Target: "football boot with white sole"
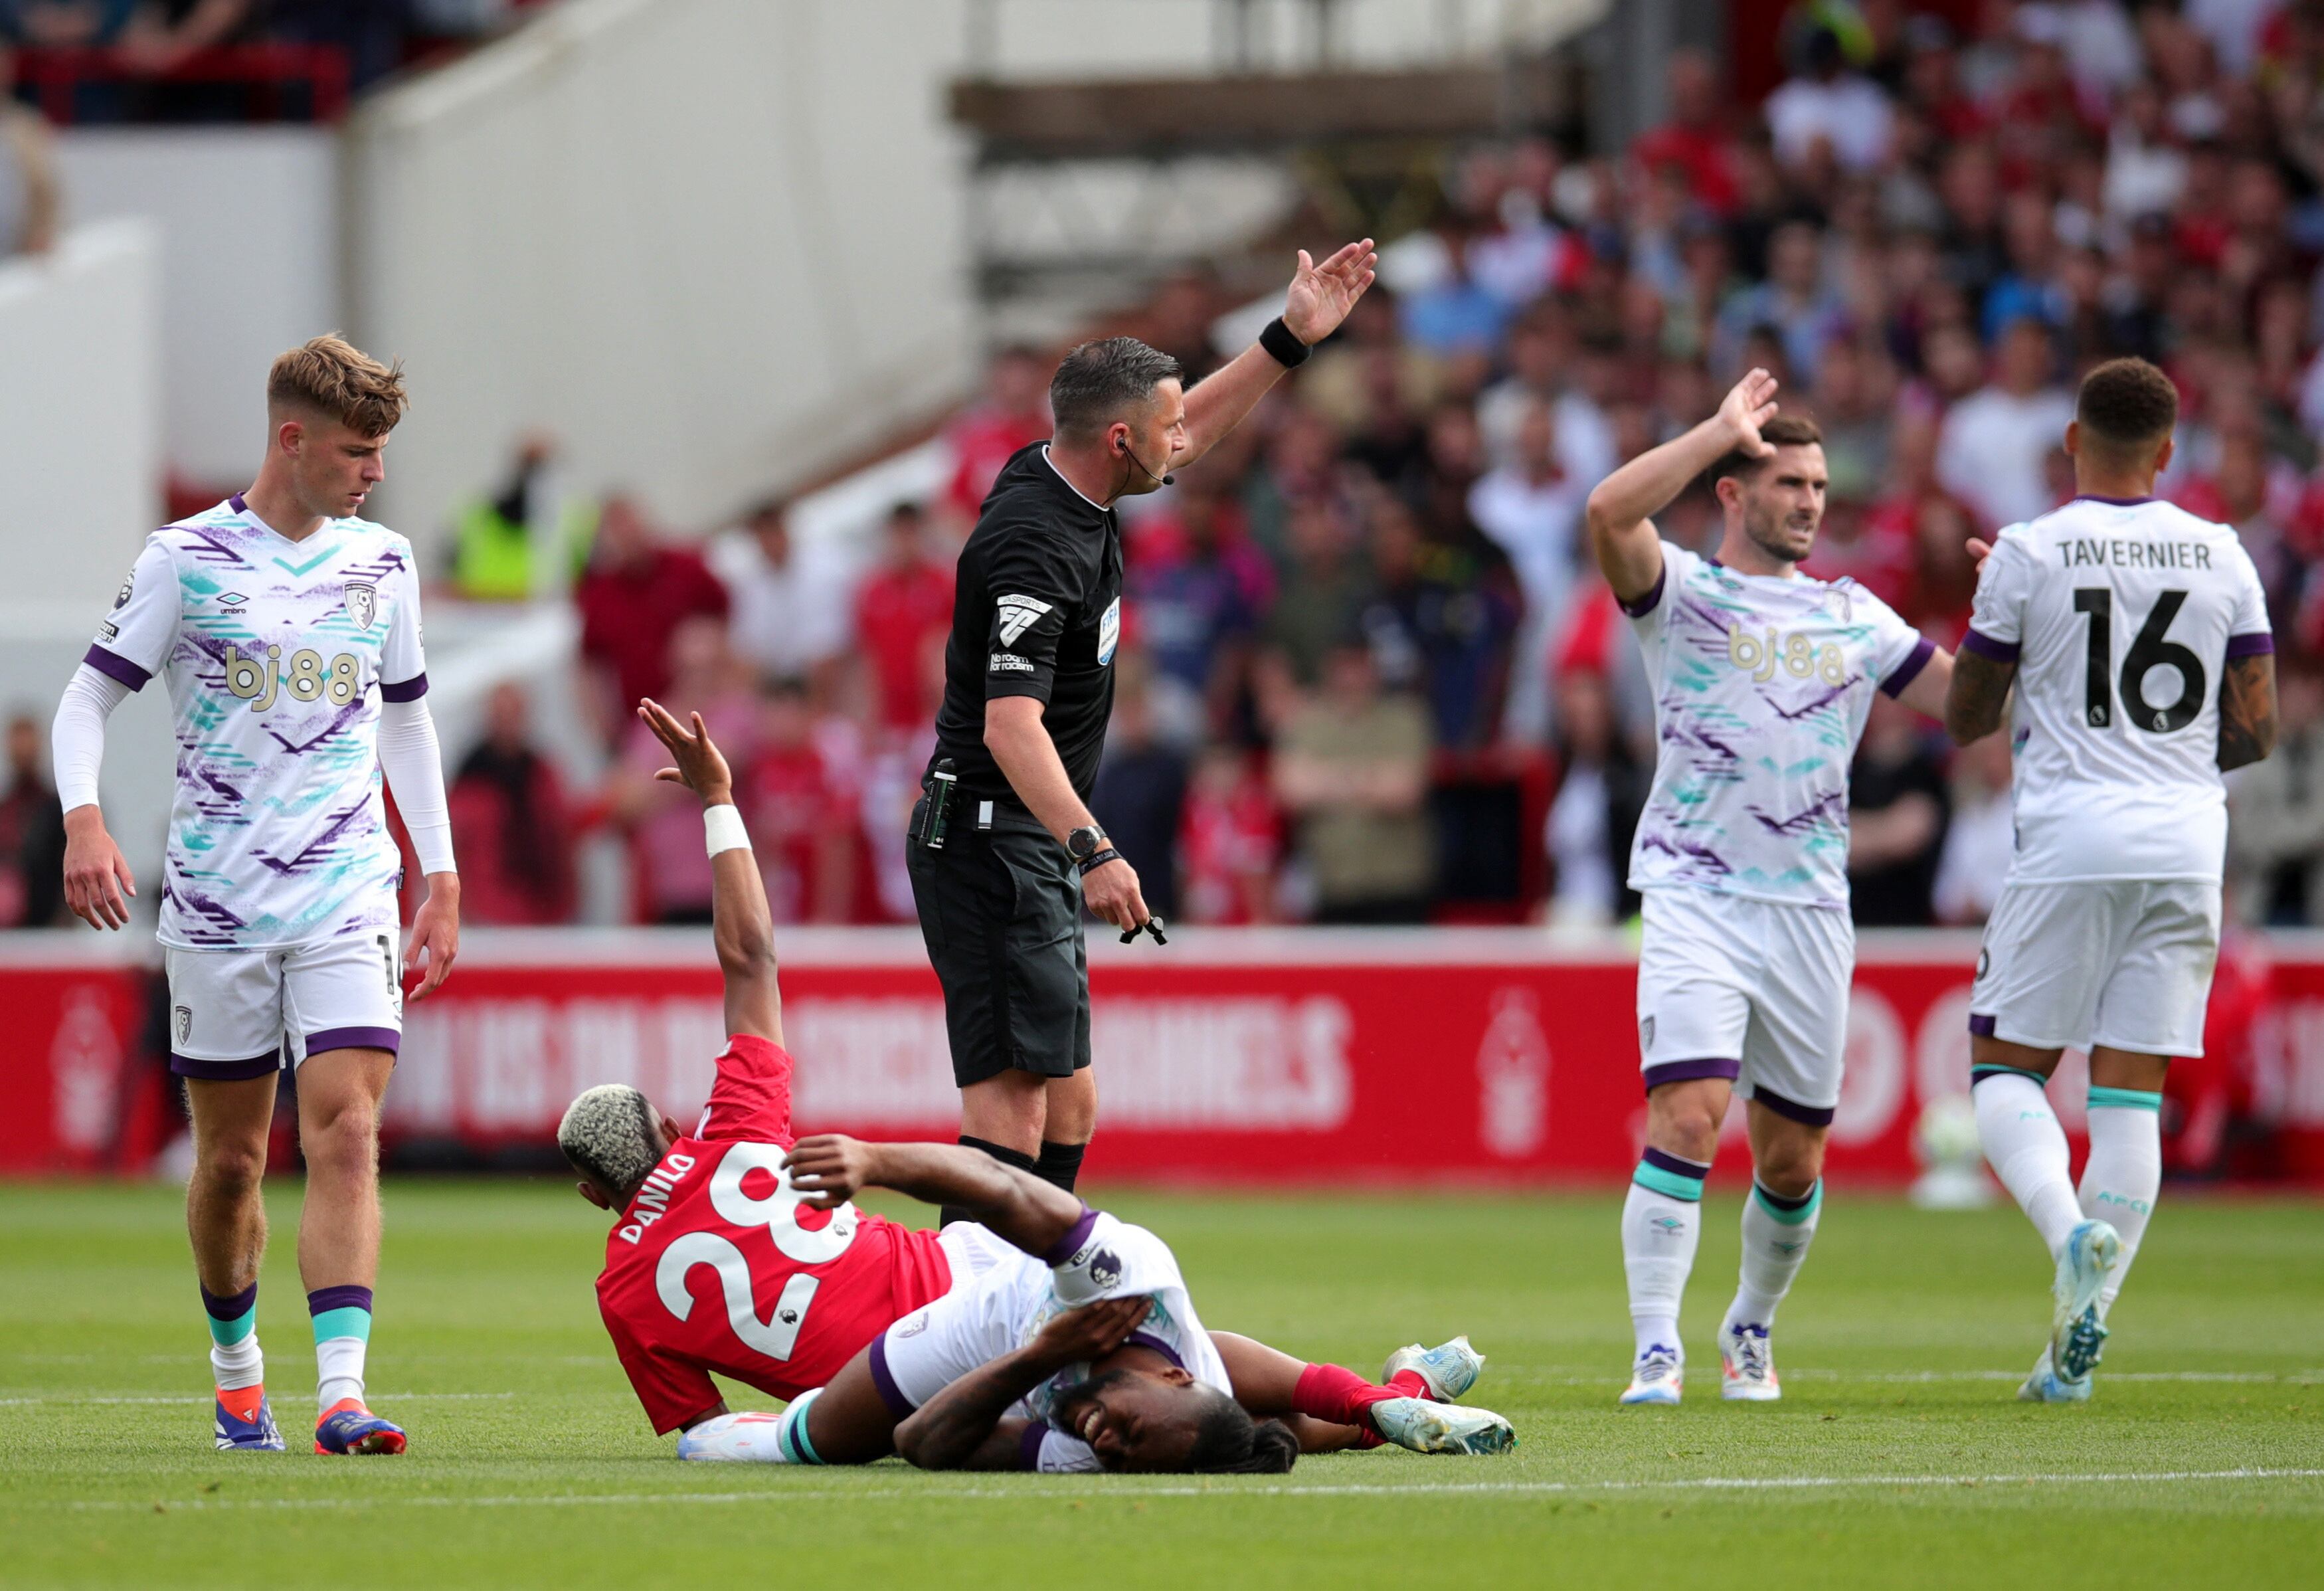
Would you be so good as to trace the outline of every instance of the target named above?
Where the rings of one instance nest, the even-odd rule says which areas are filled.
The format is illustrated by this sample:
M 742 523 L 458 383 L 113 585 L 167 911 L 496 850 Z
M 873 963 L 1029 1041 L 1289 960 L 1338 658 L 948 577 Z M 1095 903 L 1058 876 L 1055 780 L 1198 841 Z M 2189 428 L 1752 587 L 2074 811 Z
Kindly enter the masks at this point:
M 1634 1363 L 1632 1379 L 1618 1401 L 1621 1406 L 1678 1405 L 1683 1394 L 1683 1359 L 1677 1348 L 1655 1343 L 1638 1355 Z
M 1758 1323 L 1735 1322 L 1721 1334 L 1722 1398 L 1730 1401 L 1777 1401 L 1781 1396 L 1779 1382 L 1773 1362 L 1767 1327 Z
M 1476 1384 L 1486 1358 L 1473 1349 L 1464 1334 L 1434 1348 L 1424 1349 L 1419 1344 L 1407 1345 L 1389 1355 L 1380 1378 L 1384 1384 L 1392 1382 L 1397 1374 L 1409 1371 L 1419 1374 L 1432 1399 L 1443 1402 L 1455 1402 Z
M 1373 1403 L 1368 1411 L 1375 1428 L 1388 1441 L 1415 1452 L 1480 1456 L 1503 1453 L 1513 1448 L 1518 1440 L 1508 1420 L 1491 1411 L 1416 1398 L 1397 1398 Z
M 2051 1348 L 2045 1345 L 2034 1368 L 2016 1393 L 2019 1401 L 2061 1403 L 2089 1401 L 2092 1392 L 2092 1379 L 2086 1374 L 2080 1381 L 2070 1383 L 2058 1377 L 2053 1366 Z
M 2083 1383 L 2099 1361 L 2107 1331 L 2098 1316 L 2098 1300 L 2105 1281 L 2120 1262 L 2121 1238 L 2112 1225 L 2101 1220 L 2086 1220 L 2075 1226 L 2059 1253 L 2052 1289 L 2053 1312 L 2049 1359 L 2057 1379 L 2070 1385 Z

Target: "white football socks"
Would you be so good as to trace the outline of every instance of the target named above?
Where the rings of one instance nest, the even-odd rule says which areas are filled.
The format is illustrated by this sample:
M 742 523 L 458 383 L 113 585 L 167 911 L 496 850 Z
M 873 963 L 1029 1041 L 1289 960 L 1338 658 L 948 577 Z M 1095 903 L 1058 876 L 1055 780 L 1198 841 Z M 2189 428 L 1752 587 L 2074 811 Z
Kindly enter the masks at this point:
M 210 1354 L 216 1387 L 223 1392 L 263 1384 L 263 1359 L 257 1333 L 254 1330 L 231 1345 L 220 1345 L 214 1340 Z
M 349 1398 L 360 1402 L 364 1400 L 367 1338 L 350 1336 L 328 1337 L 316 1344 L 318 1364 L 318 1411 L 325 1412 Z
M 1621 1235 L 1637 1354 L 1658 1345 L 1678 1353 L 1682 1348 L 1678 1325 L 1681 1300 L 1700 1241 L 1702 1188 L 1710 1166 L 1648 1148 L 1634 1175 L 1622 1214 Z
M 2089 1126 L 2090 1147 L 2079 1190 L 2079 1207 L 2085 1217 L 2104 1220 L 2114 1226 L 2121 1239 L 2120 1257 L 2099 1291 L 2098 1309 L 2102 1318 L 2118 1294 L 2148 1225 L 2160 1188 L 2162 1168 L 2159 1124 L 2161 1093 L 2092 1087 L 2089 1091 Z
M 1724 1344 L 1731 1327 L 1739 1324 L 1772 1327 L 1776 1310 L 1804 1260 L 1817 1226 L 1822 1195 L 1821 1179 L 1799 1200 L 1771 1194 L 1755 1179 L 1752 1191 L 1745 1202 L 1741 1221 L 1741 1258 L 1738 1290 L 1721 1325 L 1720 1337 Z
M 1980 1142 L 1989 1164 L 2034 1225 L 2053 1259 L 2084 1216 L 2070 1178 L 2068 1142 L 2038 1079 L 2020 1071 L 1992 1071 L 1975 1078 L 1973 1098 Z

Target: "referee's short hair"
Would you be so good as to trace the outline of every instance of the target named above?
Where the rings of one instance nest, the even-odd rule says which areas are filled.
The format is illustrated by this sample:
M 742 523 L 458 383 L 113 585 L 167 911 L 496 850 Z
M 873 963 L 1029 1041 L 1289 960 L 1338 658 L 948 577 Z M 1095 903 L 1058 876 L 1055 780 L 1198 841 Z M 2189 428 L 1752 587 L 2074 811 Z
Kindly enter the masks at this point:
M 1057 434 L 1074 439 L 1092 436 L 1124 415 L 1124 412 L 1149 402 L 1159 382 L 1183 378 L 1183 369 L 1176 358 L 1127 336 L 1092 340 L 1074 347 L 1060 363 L 1051 383 L 1050 397 Z

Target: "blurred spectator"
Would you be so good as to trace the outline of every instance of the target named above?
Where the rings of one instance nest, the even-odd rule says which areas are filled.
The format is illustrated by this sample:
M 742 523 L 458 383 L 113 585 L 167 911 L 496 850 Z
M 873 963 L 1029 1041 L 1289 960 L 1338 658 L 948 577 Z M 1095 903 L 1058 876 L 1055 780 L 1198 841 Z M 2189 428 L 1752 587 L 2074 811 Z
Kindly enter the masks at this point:
M 1721 382 L 1736 378 L 1756 362 L 1748 345 L 1752 335 L 1769 329 L 1780 339 L 1783 360 L 1794 379 L 1813 383 L 1826 346 L 1846 328 L 1845 308 L 1824 279 L 1822 234 L 1813 222 L 1797 218 L 1778 226 L 1768 237 L 1768 279 L 1732 296 L 1720 312 L 1712 347 L 1714 373 Z
M 485 735 L 461 763 L 448 792 L 449 811 L 463 882 L 462 905 L 466 920 L 482 924 L 542 925 L 571 921 L 576 899 L 573 814 L 555 767 L 532 744 L 530 700 L 521 686 L 507 680 L 495 687 L 487 701 Z
M 1139 874 L 1141 893 L 1149 909 L 1167 920 L 1179 916 L 1179 882 L 1176 871 L 1177 840 L 1187 796 L 1189 764 L 1187 754 L 1158 733 L 1151 694 L 1151 665 L 1140 655 L 1125 652 L 1117 665 L 1117 697 L 1104 752 L 1090 804 L 1092 813 Z
M 692 615 L 724 620 L 729 607 L 728 594 L 696 551 L 660 541 L 632 499 L 617 494 L 604 504 L 589 563 L 574 597 L 582 617 L 581 652 L 595 678 L 593 703 L 610 737 L 631 737 L 642 727 L 632 720 L 641 697 L 665 697 L 676 630 Z M 684 710 L 680 702 L 665 700 L 675 710 Z
M 108 45 L 120 40 L 138 8 L 138 0 L 0 0 L 0 37 L 12 43 L 44 48 L 78 48 Z
M 1574 582 L 1582 513 L 1589 488 L 1565 473 L 1558 462 L 1554 421 L 1547 406 L 1536 401 L 1528 406 L 1518 424 L 1515 460 L 1482 476 L 1470 493 L 1467 507 L 1473 523 L 1507 554 L 1524 597 L 1524 615 L 1515 645 L 1506 731 L 1510 737 L 1539 744 L 1548 730 L 1548 659 L 1554 623 L 1562 615 Z
M 0 929 L 50 927 L 60 921 L 65 834 L 60 800 L 42 771 L 43 728 L 31 714 L 18 713 L 11 717 L 5 736 L 10 781 L 6 795 L 0 798 Z
M 1277 874 L 1281 856 L 1281 821 L 1269 784 L 1255 756 L 1240 745 L 1222 743 L 1204 748 L 1195 764 L 1177 843 L 1185 907 L 1193 921 L 1218 924 L 1261 924 L 1277 919 Z
M 1893 112 L 1888 98 L 1875 83 L 1849 69 L 1840 37 L 1828 27 L 1817 27 L 1806 35 L 1802 56 L 1803 71 L 1783 84 L 1767 100 L 1766 113 L 1778 159 L 1789 169 L 1808 167 L 1822 150 L 1849 171 L 1867 171 L 1878 168 L 1888 156 L 1894 134 Z
M 709 923 L 713 877 L 704 844 L 700 803 L 680 785 L 655 780 L 655 772 L 669 763 L 667 751 L 632 710 L 622 717 L 615 762 L 609 774 L 606 799 L 610 816 L 627 831 L 631 845 L 634 890 L 643 921 L 669 924 Z M 665 667 L 667 684 L 656 696 L 682 723 L 697 711 L 734 770 L 750 768 L 757 749 L 758 712 L 743 668 L 730 649 L 723 619 L 698 614 L 679 620 L 670 634 Z
M 983 401 L 957 418 L 944 434 L 956 461 L 945 499 L 948 510 L 962 522 L 973 522 L 1002 465 L 1019 449 L 1052 434 L 1047 397 L 1050 369 L 1036 350 L 1021 347 L 1003 347 L 992 359 Z
M 758 747 L 741 771 L 737 797 L 748 821 L 775 921 L 838 923 L 853 920 L 856 872 L 855 811 L 857 796 L 816 737 L 816 715 L 807 683 L 794 677 L 770 680 L 761 692 L 755 737 Z
M 2287 663 L 2279 675 L 2279 738 L 2272 757 L 2239 771 L 2231 781 L 2231 813 L 2228 843 L 2233 899 L 2247 923 L 2279 927 L 2324 923 L 2324 677 L 2311 662 Z
M 53 248 L 59 237 L 62 206 L 51 136 L 41 116 L 0 96 L 0 257 L 19 254 L 43 254 Z M 8 65 L 6 49 L 0 46 L 0 69 Z
M 1954 926 L 1983 924 L 1997 903 L 2016 849 L 2012 794 L 2009 735 L 2006 727 L 1957 752 L 1950 791 L 1950 814 L 1932 886 L 1932 907 L 1937 921 Z
M 1424 541 L 1415 514 L 1402 499 L 1380 495 L 1371 504 L 1370 545 L 1376 593 L 1360 620 L 1372 648 L 1379 675 L 1392 689 L 1419 692 L 1432 717 L 1435 742 L 1450 749 L 1471 749 L 1487 743 L 1499 733 L 1515 615 L 1511 594 L 1489 579 L 1487 564 L 1474 550 Z
M 1383 694 L 1371 646 L 1351 640 L 1334 648 L 1326 663 L 1324 692 L 1296 713 L 1283 734 L 1272 771 L 1276 794 L 1297 822 L 1299 849 L 1313 883 L 1318 922 L 1356 924 L 1416 923 L 1425 920 L 1434 876 L 1434 842 L 1425 807 L 1431 741 L 1427 712 L 1406 694 Z
M 1923 926 L 1932 922 L 1932 889 L 1947 828 L 1949 795 L 1926 720 L 1886 694 L 1876 693 L 1851 774 L 1849 868 L 1855 922 L 1863 927 Z
M 1973 507 L 1990 529 L 2029 520 L 2054 506 L 2057 500 L 2045 477 L 2045 461 L 2073 416 L 2073 396 L 2055 383 L 2055 367 L 2050 333 L 2039 320 L 2021 317 L 2001 334 L 1993 382 L 1952 407 L 1941 425 L 1937 462 L 1938 480 L 1947 490 Z
M 1672 119 L 1637 138 L 1631 150 L 1633 161 L 1644 171 L 1674 166 L 1684 173 L 1690 198 L 1713 215 L 1725 216 L 1739 203 L 1739 187 L 1734 168 L 1736 140 L 1721 101 L 1721 67 L 1705 51 L 1687 48 L 1674 52 L 1666 68 L 1666 89 Z
M 1554 872 L 1549 917 L 1559 924 L 1601 926 L 1627 920 L 1637 911 L 1639 898 L 1628 885 L 1629 850 L 1651 782 L 1651 770 L 1641 766 L 1618 728 L 1606 677 L 1591 670 L 1572 670 L 1560 675 L 1557 684 L 1557 789 L 1548 811 L 1545 841 Z
M 824 561 L 802 556 L 790 532 L 788 502 L 779 498 L 762 502 L 749 512 L 739 532 L 720 537 L 712 548 L 713 565 L 731 598 L 731 640 L 737 653 L 763 677 L 812 677 L 827 666 L 848 643 L 852 612 L 844 576 Z
M 908 735 L 931 723 L 942 686 L 941 655 L 951 625 L 954 583 L 948 562 L 939 560 L 931 550 L 926 514 L 918 503 L 899 503 L 890 512 L 883 530 L 881 559 L 855 598 L 855 630 L 873 680 L 876 723 L 890 731 Z
M 1261 638 L 1268 662 L 1281 673 L 1281 683 L 1302 690 L 1319 683 L 1324 657 L 1351 629 L 1376 591 L 1366 567 L 1356 555 L 1341 505 L 1333 500 L 1319 498 L 1302 503 L 1294 510 L 1289 525 L 1289 560 L 1280 595 L 1265 619 Z
M 1248 676 L 1250 645 L 1260 616 L 1275 598 L 1275 572 L 1244 534 L 1242 509 L 1221 491 L 1225 483 L 1198 471 L 1181 480 L 1159 512 L 1144 519 L 1130 541 L 1123 605 L 1154 667 L 1156 727 L 1164 737 L 1184 747 L 1211 730 L 1224 732 Z
M 568 510 L 559 501 L 555 474 L 556 445 L 545 433 L 534 433 L 521 439 L 508 477 L 495 495 L 470 502 L 455 511 L 455 548 L 451 582 L 457 594 L 470 600 L 516 601 L 562 592 L 567 581 L 565 569 L 548 571 L 555 578 L 544 579 L 535 562 L 544 542 L 551 549 L 562 547 L 578 571 L 594 532 L 591 509 L 579 505 Z

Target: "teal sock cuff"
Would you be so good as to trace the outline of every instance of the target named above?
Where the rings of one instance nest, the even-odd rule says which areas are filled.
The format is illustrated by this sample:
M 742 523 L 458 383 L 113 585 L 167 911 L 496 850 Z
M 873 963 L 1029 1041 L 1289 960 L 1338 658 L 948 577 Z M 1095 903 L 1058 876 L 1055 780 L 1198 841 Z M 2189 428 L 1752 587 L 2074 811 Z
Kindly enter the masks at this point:
M 792 1462 L 798 1465 L 821 1466 L 824 1462 L 813 1448 L 807 1430 L 807 1409 L 820 1392 L 820 1388 L 808 1391 L 790 1404 L 778 1429 L 779 1441 Z
M 214 1342 L 220 1346 L 231 1346 L 253 1336 L 255 1328 L 255 1305 L 231 1320 L 222 1320 L 213 1316 L 207 1318 Z
M 2045 1088 L 2048 1079 L 2041 1074 L 2028 1069 L 1999 1065 L 1979 1065 L 1971 1067 L 1972 1087 L 1989 1077 L 2001 1076 L 2014 1076 L 2024 1078 Z
M 2088 1091 L 2087 1105 L 2089 1108 L 2130 1108 L 2159 1113 L 2163 1098 L 2162 1092 L 2091 1086 Z
M 1687 1177 L 1660 1167 L 1642 1162 L 1634 1171 L 1633 1182 L 1650 1190 L 1687 1202 L 1699 1202 L 1702 1197 L 1704 1179 L 1699 1177 Z
M 328 1339 L 353 1337 L 367 1343 L 372 1325 L 372 1310 L 350 1306 L 326 1310 L 312 1316 L 314 1339 L 318 1346 Z
M 1771 1218 L 1784 1225 L 1802 1225 L 1813 1218 L 1820 1210 L 1822 1194 L 1821 1179 L 1814 1184 L 1805 1200 L 1793 1207 L 1786 1207 L 1775 1202 L 1765 1189 L 1754 1179 L 1753 1197 L 1759 1208 Z

